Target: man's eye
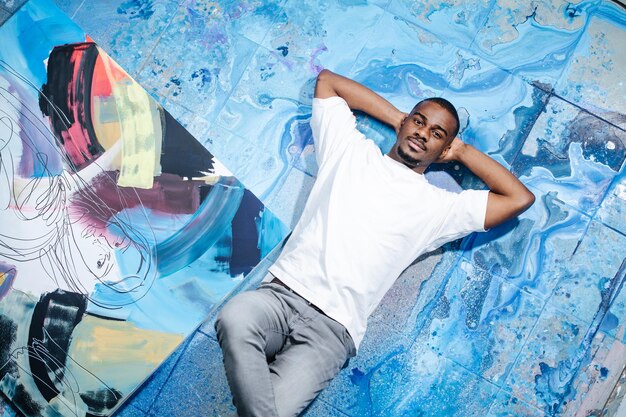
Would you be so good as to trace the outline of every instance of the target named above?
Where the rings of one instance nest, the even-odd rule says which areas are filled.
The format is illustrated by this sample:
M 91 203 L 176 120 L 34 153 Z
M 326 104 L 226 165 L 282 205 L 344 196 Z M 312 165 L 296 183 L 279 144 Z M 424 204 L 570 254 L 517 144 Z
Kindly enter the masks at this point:
M 442 137 L 442 135 L 440 133 L 436 132 L 435 131 L 434 135 L 437 139 L 441 139 Z
M 422 124 L 420 120 L 416 119 L 415 118 L 415 122 L 417 125 L 421 125 Z

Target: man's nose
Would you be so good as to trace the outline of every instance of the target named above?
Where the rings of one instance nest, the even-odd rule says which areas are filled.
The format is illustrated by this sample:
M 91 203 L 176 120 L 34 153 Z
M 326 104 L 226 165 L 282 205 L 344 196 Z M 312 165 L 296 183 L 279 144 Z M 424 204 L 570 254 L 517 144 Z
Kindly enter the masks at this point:
M 428 130 L 426 126 L 419 126 L 416 131 L 417 135 L 426 142 L 428 139 Z

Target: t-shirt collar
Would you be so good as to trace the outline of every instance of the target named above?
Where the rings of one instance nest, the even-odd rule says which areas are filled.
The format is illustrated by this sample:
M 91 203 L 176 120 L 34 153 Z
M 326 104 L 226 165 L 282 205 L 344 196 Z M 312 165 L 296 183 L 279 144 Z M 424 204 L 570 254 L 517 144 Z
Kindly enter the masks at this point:
M 414 171 L 410 168 L 402 163 L 392 158 L 388 154 L 384 154 L 383 158 L 388 166 L 392 169 L 394 173 L 398 173 L 398 175 L 402 175 L 409 179 L 420 180 L 424 180 L 425 178 L 423 174 L 418 173 Z

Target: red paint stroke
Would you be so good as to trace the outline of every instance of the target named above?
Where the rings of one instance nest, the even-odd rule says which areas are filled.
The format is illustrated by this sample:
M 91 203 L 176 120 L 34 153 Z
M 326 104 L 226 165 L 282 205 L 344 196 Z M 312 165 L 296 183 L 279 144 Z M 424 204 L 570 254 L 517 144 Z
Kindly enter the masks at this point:
M 204 181 L 194 180 L 185 180 L 177 175 L 165 173 L 155 178 L 153 188 L 146 189 L 119 187 L 116 183 L 119 172 L 107 171 L 95 177 L 90 184 L 89 189 L 80 191 L 72 197 L 71 210 L 74 216 L 89 217 L 91 223 L 103 228 L 107 224 L 108 220 L 124 209 L 139 206 L 164 213 L 173 214 L 194 214 L 201 203 L 200 192 L 201 187 L 208 187 Z

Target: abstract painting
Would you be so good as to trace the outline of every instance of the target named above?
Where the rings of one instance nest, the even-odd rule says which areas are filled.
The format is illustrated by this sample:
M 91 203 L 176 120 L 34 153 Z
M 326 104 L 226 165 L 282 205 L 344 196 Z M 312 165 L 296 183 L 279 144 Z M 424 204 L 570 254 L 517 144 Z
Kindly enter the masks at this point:
M 30 1 L 0 29 L 0 245 L 0 390 L 27 416 L 109 416 L 176 348 L 288 232 L 285 226 L 185 129 L 95 43 L 54 6 L 45 1 Z

